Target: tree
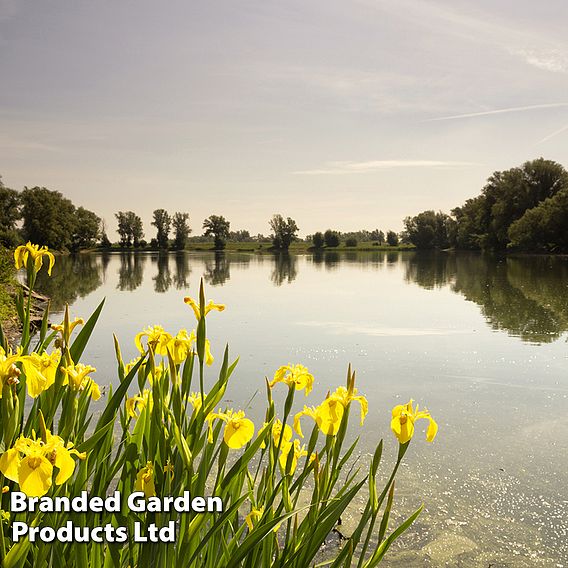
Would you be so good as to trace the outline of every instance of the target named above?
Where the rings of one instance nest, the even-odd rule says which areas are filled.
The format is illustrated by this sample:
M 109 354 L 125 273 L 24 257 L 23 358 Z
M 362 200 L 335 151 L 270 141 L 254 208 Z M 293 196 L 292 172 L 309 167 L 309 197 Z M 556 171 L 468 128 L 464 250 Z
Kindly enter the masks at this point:
M 528 210 L 524 215 L 510 226 L 508 233 L 511 247 L 519 248 L 527 250 L 537 250 L 549 252 L 568 252 L 568 187 L 553 196 L 542 201 L 538 206 Z
M 225 248 L 226 240 L 229 235 L 230 222 L 226 220 L 223 216 L 213 215 L 204 220 L 203 225 L 205 236 L 214 236 L 214 245 L 216 250 L 221 250 Z
M 177 212 L 173 214 L 172 222 L 174 229 L 174 248 L 177 250 L 181 250 L 185 249 L 189 235 L 191 232 L 188 222 L 190 214 L 186 213 Z
M 455 222 L 450 216 L 440 211 L 436 213 L 432 209 L 421 213 L 413 217 L 407 217 L 404 221 L 406 235 L 409 241 L 418 248 L 426 249 L 437 248 L 443 249 L 449 247 L 453 237 Z
M 25 187 L 20 196 L 22 207 L 23 226 L 22 231 L 24 239 L 33 243 L 44 245 L 56 250 L 63 250 L 71 247 L 73 234 L 76 226 L 75 213 L 75 207 L 72 202 L 57 191 L 51 191 L 44 187 L 37 187 L 29 188 Z
M 157 228 L 157 243 L 159 248 L 164 249 L 168 249 L 169 235 L 171 224 L 171 218 L 167 211 L 163 209 L 158 209 L 153 212 L 153 221 L 150 223 Z
M 399 242 L 399 239 L 397 233 L 391 230 L 389 230 L 388 232 L 387 230 L 386 240 L 388 245 L 391 246 L 398 246 Z
M 528 211 L 536 207 L 546 199 L 554 197 L 561 190 L 568 187 L 568 172 L 556 162 L 541 158 L 525 162 L 522 166 L 499 172 L 494 172 L 487 181 L 480 196 L 467 200 L 464 205 L 453 210 L 452 213 L 456 219 L 456 246 L 460 248 L 505 249 L 509 243 L 509 228 Z
M 275 214 L 269 222 L 270 227 L 273 233 L 272 238 L 274 248 L 284 250 L 288 250 L 291 243 L 293 241 L 297 238 L 296 236 L 299 229 L 295 221 L 289 217 L 285 220 L 281 214 Z
M 376 229 L 370 233 L 370 240 L 375 241 L 377 241 L 381 246 L 385 241 L 385 236 L 383 231 Z
M 340 243 L 339 233 L 335 231 L 329 229 L 325 231 L 324 236 L 324 240 L 326 247 L 332 247 L 330 248 L 338 247 Z
M 319 232 L 316 232 L 312 237 L 313 246 L 318 249 L 323 248 L 324 244 L 324 237 L 323 233 Z
M 16 224 L 21 218 L 21 209 L 20 196 L 18 192 L 5 186 L 2 182 L 0 175 L 0 244 L 10 247 L 14 246 L 19 243 L 20 237 L 16 230 Z
M 114 214 L 118 221 L 118 227 L 117 231 L 121 239 L 121 245 L 124 247 L 132 247 L 130 246 L 138 247 L 144 235 L 142 222 L 141 218 L 131 211 L 123 212 L 122 211 Z
M 350 238 L 346 239 L 345 244 L 347 247 L 356 247 L 357 245 L 357 239 L 354 237 L 348 237 Z
M 75 213 L 75 221 L 73 231 L 71 237 L 70 249 L 75 251 L 87 248 L 92 248 L 100 238 L 101 219 L 94 213 L 80 206 Z

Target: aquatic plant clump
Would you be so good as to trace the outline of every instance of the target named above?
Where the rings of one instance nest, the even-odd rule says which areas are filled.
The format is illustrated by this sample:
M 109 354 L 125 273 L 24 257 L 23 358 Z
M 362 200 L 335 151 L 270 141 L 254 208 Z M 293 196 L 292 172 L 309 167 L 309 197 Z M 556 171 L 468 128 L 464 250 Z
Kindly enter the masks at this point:
M 133 339 L 140 356 L 125 364 L 116 336 L 117 381 L 104 392 L 93 377 L 97 370 L 81 360 L 104 304 L 104 300 L 87 320 L 71 318 L 67 307 L 61 324 L 49 326 L 47 309 L 38 334 L 30 333 L 30 301 L 21 295 L 16 303 L 22 326 L 21 344 L 12 350 L 0 329 L 0 470 L 2 477 L 0 560 L 6 568 L 21 566 L 118 567 L 150 566 L 306 568 L 320 558 L 322 546 L 344 513 L 361 493 L 368 495 L 358 524 L 324 564 L 333 567 L 354 566 L 369 568 L 380 563 L 391 545 L 420 514 L 421 508 L 394 529 L 389 527 L 397 471 L 415 432 L 415 421 L 428 419 L 427 441 L 435 439 L 438 426 L 428 411 L 409 403 L 394 407 L 390 426 L 398 442 L 398 456 L 385 484 L 379 487 L 377 479 L 382 460 L 382 439 L 366 466 L 355 470 L 351 458 L 358 442 L 346 444 L 351 405 L 357 403 L 361 428 L 368 412 L 367 399 L 356 390 L 354 373 L 349 367 L 346 384 L 330 391 L 324 400 L 295 409 L 297 391 L 309 397 L 315 378 L 303 364 L 281 365 L 271 380 L 265 379 L 266 411 L 263 424 L 255 424 L 242 410 L 222 406 L 227 386 L 236 366 L 225 347 L 218 377 L 206 393 L 205 369 L 214 361 L 207 333 L 207 318 L 226 307 L 206 300 L 202 281 L 197 299 L 184 298 L 196 328 L 170 333 L 159 325 L 148 326 Z M 29 244 L 15 250 L 15 267 L 26 269 L 31 289 L 46 257 L 50 273 L 55 260 L 47 248 Z M 283 408 L 277 410 L 271 391 L 288 389 Z M 9 506 L 24 503 L 16 512 Z

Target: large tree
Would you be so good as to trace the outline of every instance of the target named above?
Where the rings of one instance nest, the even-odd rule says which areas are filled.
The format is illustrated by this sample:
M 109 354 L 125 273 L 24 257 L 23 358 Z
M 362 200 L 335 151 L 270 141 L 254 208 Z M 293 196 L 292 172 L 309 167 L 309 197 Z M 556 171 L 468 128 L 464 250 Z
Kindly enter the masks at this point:
M 177 250 L 182 250 L 185 248 L 191 230 L 188 223 L 189 219 L 189 214 L 187 213 L 177 212 L 173 214 L 172 222 L 174 230 L 174 248 Z
M 162 249 L 168 249 L 169 234 L 171 225 L 171 218 L 167 211 L 163 209 L 158 209 L 153 212 L 153 220 L 151 224 L 155 226 L 157 230 L 157 239 L 158 247 Z
M 404 221 L 405 229 L 408 240 L 418 248 L 426 249 L 439 248 L 448 248 L 451 243 L 454 230 L 455 221 L 448 215 L 442 212 L 436 212 L 431 210 L 420 213 L 413 217 L 407 217 Z
M 7 246 L 14 246 L 20 238 L 16 230 L 16 223 L 21 219 L 20 196 L 17 191 L 9 188 L 4 185 L 0 175 L 0 244 Z
M 121 239 L 121 245 L 125 247 L 138 247 L 144 235 L 142 221 L 140 217 L 131 211 L 124 212 L 120 211 L 114 215 L 116 216 L 118 223 L 118 227 L 117 231 Z
M 75 223 L 72 235 L 70 249 L 76 250 L 94 247 L 101 236 L 101 219 L 94 213 L 82 207 L 78 207 L 75 213 Z
M 295 221 L 289 217 L 286 220 L 281 214 L 276 214 L 270 219 L 269 224 L 273 233 L 271 237 L 275 248 L 283 250 L 288 250 L 292 241 L 296 239 L 296 236 L 299 229 Z
M 226 244 L 226 240 L 229 236 L 230 222 L 226 220 L 223 216 L 212 215 L 203 221 L 204 236 L 214 236 L 214 241 L 215 249 L 220 250 L 224 249 Z
M 451 211 L 457 220 L 456 245 L 461 248 L 504 249 L 509 243 L 509 228 L 528 211 L 568 186 L 568 174 L 564 168 L 556 162 L 541 158 L 524 163 L 522 166 L 503 171 L 498 171 L 490 176 L 480 196 L 469 200 L 462 206 Z
M 40 245 L 45 245 L 52 249 L 61 250 L 70 248 L 72 244 L 72 237 L 76 228 L 75 209 L 73 203 L 59 192 L 49 190 L 44 187 L 37 187 L 29 188 L 25 187 L 21 194 L 23 224 L 22 231 L 24 239 Z

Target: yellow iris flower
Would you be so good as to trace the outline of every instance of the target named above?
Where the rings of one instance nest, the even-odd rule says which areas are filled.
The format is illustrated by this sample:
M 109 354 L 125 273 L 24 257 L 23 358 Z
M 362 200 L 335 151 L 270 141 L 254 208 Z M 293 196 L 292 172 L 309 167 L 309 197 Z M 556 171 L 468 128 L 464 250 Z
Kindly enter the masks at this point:
M 162 326 L 157 325 L 155 326 L 149 326 L 135 336 L 135 344 L 141 354 L 145 353 L 146 349 L 142 344 L 142 340 L 145 336 L 147 340 L 147 346 L 153 349 L 155 354 L 163 356 L 167 356 L 167 347 L 172 339 L 172 335 L 165 331 Z
M 357 387 L 350 390 L 342 386 L 337 388 L 335 392 L 331 394 L 329 398 L 339 401 L 343 405 L 344 409 L 353 401 L 359 402 L 361 415 L 360 421 L 361 427 L 368 412 L 368 402 L 365 397 L 357 394 Z
M 279 458 L 279 462 L 283 470 L 285 470 L 287 474 L 293 474 L 297 466 L 298 460 L 300 457 L 309 455 L 304 446 L 300 446 L 300 442 L 297 438 L 293 443 L 282 449 L 282 452 Z M 292 456 L 290 468 L 287 472 L 286 469 L 289 453 L 292 452 Z
M 201 320 L 201 311 L 198 303 L 193 298 L 189 297 L 185 297 L 184 302 L 189 305 L 192 309 L 198 322 Z M 216 310 L 220 312 L 225 309 L 225 305 L 221 304 L 216 304 L 212 301 L 208 301 L 210 302 L 205 306 L 204 314 L 204 318 L 211 310 Z
M 36 439 L 34 432 L 32 438 L 20 437 L 16 442 L 13 447 L 4 452 L 0 458 L 0 470 L 5 477 L 19 484 L 21 490 L 31 497 L 41 497 L 48 492 L 52 484 L 53 469 L 54 465 L 59 470 L 55 480 L 56 486 L 64 483 L 72 476 L 75 466 L 75 461 L 71 455 L 75 455 L 80 459 L 85 459 L 87 454 L 78 452 L 71 443 L 65 444 L 64 440 L 58 436 L 53 435 L 47 430 L 46 435 L 46 441 Z
M 146 498 L 156 496 L 156 492 L 154 480 L 154 468 L 152 462 L 148 461 L 145 467 L 140 470 L 137 475 L 135 485 L 135 491 L 143 492 Z
M 306 367 L 300 364 L 282 366 L 275 372 L 274 379 L 268 384 L 272 388 L 276 383 L 283 382 L 289 386 L 293 386 L 297 390 L 305 390 L 306 397 L 311 391 L 313 386 L 314 378 L 308 371 Z
M 248 443 L 254 435 L 254 423 L 249 419 L 245 417 L 245 413 L 241 410 L 234 412 L 231 408 L 225 412 L 221 411 L 210 414 L 207 418 L 209 425 L 209 441 L 212 442 L 212 420 L 219 419 L 225 422 L 225 426 L 223 436 L 224 441 L 229 448 L 234 449 L 239 449 Z
M 57 349 L 50 354 L 45 352 L 40 355 L 35 352 L 28 356 L 21 357 L 26 378 L 28 393 L 31 398 L 35 398 L 54 384 L 56 375 L 61 359 L 61 351 Z
M 0 346 L 0 400 L 2 397 L 2 391 L 5 384 L 17 384 L 19 381 L 19 377 L 21 373 L 16 364 L 22 360 L 20 353 L 13 354 L 11 350 L 6 351 Z
M 426 434 L 426 438 L 428 442 L 432 442 L 437 434 L 438 426 L 434 419 L 431 416 L 428 410 L 419 410 L 418 404 L 414 410 L 412 404 L 412 398 L 406 405 L 398 405 L 393 408 L 392 413 L 391 428 L 401 444 L 406 444 L 413 437 L 414 431 L 414 424 L 416 420 L 423 419 L 429 420 L 429 425 Z
M 125 403 L 127 414 L 132 418 L 137 418 L 142 410 L 148 405 L 151 399 L 151 394 L 149 389 L 144 389 L 143 395 L 138 395 L 128 398 Z
M 96 368 L 78 363 L 78 364 L 60 368 L 65 375 L 65 377 L 62 384 L 65 385 L 69 384 L 73 390 L 81 391 L 87 388 L 93 400 L 97 400 L 100 398 L 101 394 L 99 386 L 89 375 L 91 373 L 96 372 Z
M 254 526 L 262 517 L 264 513 L 264 507 L 262 506 L 259 508 L 253 507 L 250 513 L 245 517 L 245 521 L 248 527 L 249 531 L 253 530 Z M 281 523 L 279 523 L 274 527 L 273 532 L 277 532 L 281 525 Z
M 30 261 L 35 273 L 39 272 L 43 264 L 43 257 L 46 256 L 49 262 L 48 271 L 48 275 L 51 276 L 52 268 L 55 262 L 55 256 L 50 252 L 46 246 L 39 247 L 39 246 L 29 242 L 25 245 L 22 245 L 17 247 L 14 252 L 14 256 L 15 266 L 17 270 L 23 267 L 28 267 Z
M 176 366 L 186 360 L 196 339 L 195 331 L 193 331 L 189 334 L 185 329 L 181 329 L 176 336 L 171 339 L 167 346 L 171 355 L 173 361 Z
M 74 321 L 69 323 L 69 337 L 75 328 L 79 325 L 84 325 L 84 319 L 79 317 L 75 317 Z M 51 325 L 51 329 L 60 333 L 63 338 L 64 331 L 64 322 L 60 323 L 62 324 L 57 324 Z

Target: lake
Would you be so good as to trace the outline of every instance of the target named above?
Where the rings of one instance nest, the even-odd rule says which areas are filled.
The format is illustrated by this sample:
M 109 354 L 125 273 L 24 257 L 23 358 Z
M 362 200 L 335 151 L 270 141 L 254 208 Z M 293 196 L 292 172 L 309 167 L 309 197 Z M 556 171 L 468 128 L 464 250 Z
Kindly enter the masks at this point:
M 207 297 L 228 307 L 223 313 L 212 312 L 207 322 L 215 362 L 209 376 L 216 372 L 226 341 L 232 355 L 240 358 L 225 404 L 245 409 L 258 426 L 264 417 L 264 379 L 284 363 L 304 363 L 315 376 L 314 392 L 300 403 L 315 404 L 344 381 L 349 362 L 357 370 L 357 389 L 369 399 L 369 414 L 362 429 L 356 423 L 352 435 L 361 434 L 359 449 L 362 457 L 385 437 L 384 463 L 391 468 L 398 446 L 390 430 L 390 408 L 411 398 L 428 408 L 441 427 L 434 443 L 427 444 L 421 420 L 399 476 L 395 498 L 398 519 L 425 503 L 424 513 L 393 549 L 385 566 L 568 566 L 568 258 L 552 257 L 493 258 L 475 254 L 374 252 L 331 252 L 301 255 L 186 253 L 89 254 L 58 258 L 51 279 L 42 279 L 37 288 L 52 297 L 53 309 L 61 311 L 69 301 L 72 316 L 87 316 L 105 296 L 105 307 L 83 361 L 98 368 L 94 377 L 101 386 L 117 380 L 112 335 L 117 333 L 126 362 L 137 354 L 132 337 L 148 325 L 161 324 L 171 333 L 195 327 L 193 312 L 182 302 L 185 295 L 197 296 L 201 276 L 206 282 Z M 343 523 L 343 532 L 348 532 L 358 513 L 357 503 Z M 284 387 L 275 397 L 282 402 Z

